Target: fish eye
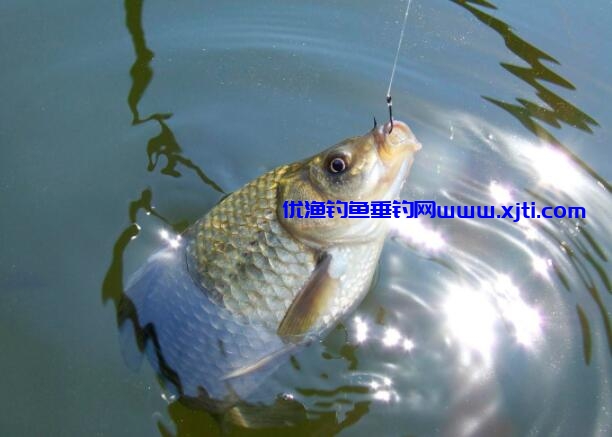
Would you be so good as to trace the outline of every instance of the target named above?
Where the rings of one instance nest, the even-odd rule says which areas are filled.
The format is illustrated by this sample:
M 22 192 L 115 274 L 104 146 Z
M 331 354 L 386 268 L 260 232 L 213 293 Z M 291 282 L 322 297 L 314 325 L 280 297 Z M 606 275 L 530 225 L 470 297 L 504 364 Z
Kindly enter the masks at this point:
M 335 156 L 335 157 L 330 158 L 328 167 L 330 172 L 336 174 L 344 172 L 347 168 L 347 163 L 345 157 L 341 156 Z

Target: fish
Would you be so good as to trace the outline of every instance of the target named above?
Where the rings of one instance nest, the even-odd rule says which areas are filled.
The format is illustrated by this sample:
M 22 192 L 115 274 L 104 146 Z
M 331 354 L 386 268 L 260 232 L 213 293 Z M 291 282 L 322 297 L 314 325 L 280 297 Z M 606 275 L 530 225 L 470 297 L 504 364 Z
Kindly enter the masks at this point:
M 370 288 L 389 227 L 389 220 L 378 218 L 348 218 L 336 214 L 331 218 L 301 218 L 284 214 L 283 205 L 290 201 L 389 201 L 397 199 L 421 145 L 405 122 L 394 120 L 384 125 L 376 126 L 363 135 L 346 139 L 311 157 L 273 169 L 227 196 L 186 230 L 175 242 L 159 249 L 128 280 L 120 311 L 122 337 L 137 344 L 166 384 L 184 401 L 217 412 L 226 411 L 257 389 L 287 358 L 312 342 L 321 339 L 360 304 Z

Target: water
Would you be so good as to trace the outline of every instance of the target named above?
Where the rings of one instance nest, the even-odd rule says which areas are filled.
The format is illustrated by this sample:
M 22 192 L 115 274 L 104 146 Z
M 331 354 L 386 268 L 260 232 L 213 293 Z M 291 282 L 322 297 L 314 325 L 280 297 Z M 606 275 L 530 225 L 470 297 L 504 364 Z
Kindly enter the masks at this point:
M 385 120 L 385 93 L 405 2 L 201 2 L 131 1 L 120 4 L 67 1 L 61 5 L 7 0 L 0 6 L 2 69 L 1 143 L 0 336 L 4 396 L 0 402 L 0 435 L 218 435 L 221 429 L 209 414 L 177 404 L 161 388 L 148 364 L 133 374 L 120 355 L 115 307 L 124 279 L 160 244 L 159 230 L 180 230 L 206 212 L 223 196 L 271 167 L 305 157 L 336 141 L 369 130 L 372 115 Z M 327 338 L 287 365 L 273 382 L 313 411 L 311 420 L 291 431 L 297 435 L 317 433 L 408 435 L 609 435 L 611 426 L 610 239 L 610 133 L 610 2 L 413 1 L 393 87 L 394 115 L 410 124 L 422 144 L 404 196 L 454 204 L 523 202 L 585 206 L 587 220 L 428 220 L 415 224 L 399 223 L 400 235 L 386 245 L 376 285 L 357 312 Z M 270 435 L 270 430 L 233 430 L 234 435 Z

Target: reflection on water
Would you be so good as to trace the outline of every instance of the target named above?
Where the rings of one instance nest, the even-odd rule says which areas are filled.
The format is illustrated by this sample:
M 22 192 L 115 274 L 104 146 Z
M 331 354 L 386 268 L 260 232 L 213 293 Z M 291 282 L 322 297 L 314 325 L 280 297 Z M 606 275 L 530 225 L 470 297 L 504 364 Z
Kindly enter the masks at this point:
M 576 89 L 570 82 L 546 66 L 542 61 L 559 64 L 558 60 L 529 43 L 514 33 L 509 25 L 482 10 L 478 6 L 491 10 L 497 9 L 494 4 L 485 0 L 451 0 L 470 12 L 480 21 L 494 30 L 503 38 L 507 48 L 516 55 L 527 63 L 529 67 L 520 66 L 502 62 L 501 66 L 515 76 L 533 87 L 540 102 L 536 103 L 522 98 L 515 99 L 520 105 L 510 103 L 488 96 L 483 98 L 507 111 L 519 120 L 525 127 L 547 143 L 551 144 L 561 149 L 565 155 L 587 172 L 609 191 L 611 185 L 575 155 L 537 121 L 541 121 L 555 128 L 560 128 L 562 122 L 586 132 L 592 133 L 591 126 L 598 126 L 597 121 L 566 100 L 561 97 L 548 88 L 542 81 L 570 90 Z
M 154 120 L 160 125 L 160 133 L 150 139 L 147 145 L 147 153 L 149 161 L 148 170 L 153 172 L 161 157 L 166 158 L 166 165 L 160 173 L 180 178 L 181 174 L 176 165 L 180 164 L 196 173 L 205 184 L 222 193 L 225 192 L 213 181 L 195 164 L 188 158 L 183 155 L 181 148 L 166 121 L 171 117 L 172 113 L 156 113 L 142 119 L 139 113 L 138 105 L 153 77 L 153 71 L 150 64 L 155 54 L 147 47 L 142 22 L 142 12 L 143 0 L 125 0 L 126 24 L 129 32 L 132 37 L 136 58 L 130 72 L 132 79 L 132 86 L 128 95 L 128 104 L 133 116 L 132 122 L 134 125 Z
M 147 189 L 141 193 L 140 198 L 130 203 L 128 213 L 130 224 L 121 234 L 114 245 L 112 261 L 104 280 L 102 287 L 102 295 L 103 301 L 112 300 L 117 309 L 123 295 L 123 263 L 124 253 L 130 241 L 137 237 L 140 231 L 140 227 L 137 222 L 138 218 L 138 211 L 143 210 L 148 214 L 152 215 L 168 225 L 168 221 L 156 212 L 151 204 L 152 198 L 151 190 Z M 181 226 L 177 225 L 177 228 L 186 228 L 185 223 Z
M 502 37 L 509 51 L 527 63 L 527 67 L 501 62 L 503 68 L 535 90 L 536 99 L 517 98 L 514 104 L 489 95 L 483 98 L 517 118 L 535 137 L 522 137 L 465 114 L 452 125 L 452 145 L 475 148 L 481 162 L 480 173 L 465 174 L 449 165 L 438 170 L 444 185 L 428 180 L 420 198 L 435 198 L 441 205 L 501 205 L 533 199 L 539 206 L 585 205 L 588 219 L 524 220 L 514 223 L 508 220 L 396 220 L 394 243 L 390 244 L 378 283 L 362 307 L 324 341 L 293 357 L 290 364 L 281 368 L 244 409 L 243 425 L 255 425 L 252 417 L 300 405 L 306 418 L 295 429 L 300 435 L 340 433 L 345 428 L 364 434 L 380 428 L 380 422 L 390 419 L 398 428 L 392 434 L 431 434 L 434 428 L 442 435 L 524 435 L 576 429 L 571 417 L 589 417 L 592 433 L 606 428 L 606 416 L 568 411 L 567 401 L 582 383 L 566 376 L 579 353 L 586 367 L 598 375 L 594 388 L 601 403 L 592 409 L 610 409 L 609 355 L 612 351 L 612 330 L 608 311 L 611 288 L 607 253 L 600 243 L 609 239 L 610 185 L 543 126 L 559 129 L 565 124 L 591 135 L 598 121 L 550 89 L 549 84 L 573 91 L 574 86 L 552 69 L 558 60 L 518 36 L 509 25 L 494 16 L 498 7 L 486 0 L 451 0 Z M 179 177 L 181 167 L 194 172 L 209 188 L 223 192 L 191 159 L 184 155 L 170 127 L 170 113 L 157 113 L 141 118 L 138 106 L 153 77 L 153 52 L 147 46 L 142 20 L 143 0 L 125 0 L 126 22 L 137 55 L 131 69 L 132 85 L 127 99 L 135 124 L 156 123 L 161 131 L 147 142 L 149 172 L 165 159 L 161 174 Z M 103 298 L 119 305 L 123 291 L 123 259 L 130 242 L 140 234 L 139 211 L 152 216 L 160 225 L 154 231 L 169 245 L 180 245 L 180 234 L 189 223 L 171 223 L 152 207 L 153 194 L 148 188 L 128 207 L 129 225 L 115 242 L 112 262 L 103 285 Z M 205 432 L 218 433 L 221 426 L 210 414 L 179 402 L 170 394 L 162 392 L 168 402 L 169 426 L 163 416 L 156 418 L 161 435 L 190 435 Z M 243 428 L 233 432 L 267 435 L 287 432 L 279 428 L 260 430 Z M 487 172 L 488 165 L 503 166 L 506 171 Z M 258 409 L 258 403 L 274 406 L 266 410 Z M 563 410 L 567 424 L 559 421 Z M 434 128 L 435 120 L 424 122 Z

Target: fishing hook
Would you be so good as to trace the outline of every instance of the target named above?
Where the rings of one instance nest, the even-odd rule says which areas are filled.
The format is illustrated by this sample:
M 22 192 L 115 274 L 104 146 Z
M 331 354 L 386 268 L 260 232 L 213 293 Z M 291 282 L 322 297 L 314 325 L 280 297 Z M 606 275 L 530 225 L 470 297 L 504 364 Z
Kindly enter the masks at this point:
M 392 99 L 391 95 L 387 95 L 386 100 L 389 111 L 389 119 L 390 127 L 388 133 L 389 134 L 391 134 L 392 131 L 394 126 L 393 122 L 392 109 Z
M 373 128 L 374 130 L 377 126 L 377 121 L 375 116 L 373 116 L 374 124 Z

